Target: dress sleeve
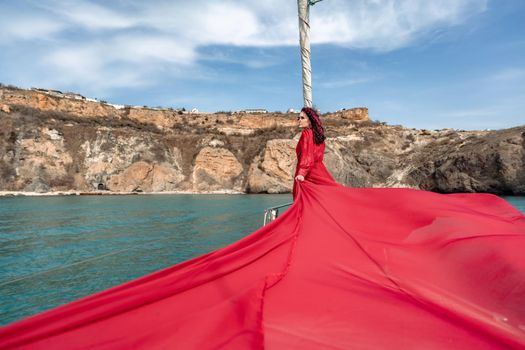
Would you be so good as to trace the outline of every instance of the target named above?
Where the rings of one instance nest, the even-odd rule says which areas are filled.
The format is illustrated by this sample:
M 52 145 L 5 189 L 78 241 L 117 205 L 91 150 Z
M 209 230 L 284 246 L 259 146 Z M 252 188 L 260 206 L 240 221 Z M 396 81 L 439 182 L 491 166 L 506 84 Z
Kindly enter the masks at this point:
M 298 161 L 298 167 L 299 169 L 297 175 L 301 175 L 305 178 L 314 162 L 314 152 L 313 137 L 313 133 L 311 129 L 306 129 L 303 133 L 300 143 L 300 158 Z

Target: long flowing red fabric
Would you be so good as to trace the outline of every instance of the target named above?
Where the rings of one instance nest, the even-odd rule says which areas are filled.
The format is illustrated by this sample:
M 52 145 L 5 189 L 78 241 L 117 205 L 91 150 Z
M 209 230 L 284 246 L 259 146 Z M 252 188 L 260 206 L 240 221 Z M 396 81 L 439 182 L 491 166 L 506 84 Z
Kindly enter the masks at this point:
M 321 158 L 308 164 L 305 181 L 294 184 L 295 202 L 281 217 L 229 246 L 12 324 L 0 329 L 0 349 L 442 349 L 525 349 L 525 216 L 497 196 L 486 194 L 439 194 L 415 189 L 351 189 L 335 183 L 324 167 Z

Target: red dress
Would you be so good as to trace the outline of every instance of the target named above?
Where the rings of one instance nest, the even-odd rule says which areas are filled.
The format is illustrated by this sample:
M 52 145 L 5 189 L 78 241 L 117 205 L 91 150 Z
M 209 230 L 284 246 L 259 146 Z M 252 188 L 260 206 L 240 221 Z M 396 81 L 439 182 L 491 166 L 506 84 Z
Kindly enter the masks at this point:
M 310 130 L 305 130 L 298 147 L 299 164 L 297 174 L 305 175 L 306 182 L 295 182 L 295 202 L 281 217 L 229 246 L 0 328 L 0 349 L 200 349 L 408 349 L 525 349 L 525 216 L 501 198 L 487 194 L 442 194 L 410 189 L 388 188 L 347 188 L 334 182 L 322 163 L 324 144 L 314 146 Z
M 334 179 L 328 171 L 323 162 L 325 146 L 324 141 L 320 144 L 315 144 L 313 136 L 313 130 L 310 128 L 304 128 L 296 148 L 297 164 L 294 176 L 293 195 L 294 201 L 297 195 L 297 184 L 298 180 L 294 180 L 296 176 L 301 175 L 305 178 L 305 181 L 321 185 L 332 185 L 336 184 Z

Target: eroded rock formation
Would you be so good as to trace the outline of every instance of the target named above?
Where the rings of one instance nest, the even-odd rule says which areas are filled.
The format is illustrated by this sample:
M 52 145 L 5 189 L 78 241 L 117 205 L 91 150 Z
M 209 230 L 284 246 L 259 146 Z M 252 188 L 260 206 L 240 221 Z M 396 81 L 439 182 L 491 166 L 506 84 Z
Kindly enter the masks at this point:
M 0 94 L 0 190 L 45 192 L 71 190 L 85 191 L 136 192 L 184 191 L 205 192 L 212 191 L 290 193 L 295 162 L 295 147 L 299 134 L 293 114 L 274 113 L 259 115 L 221 113 L 215 114 L 181 114 L 175 111 L 126 108 L 118 108 L 94 102 L 59 98 L 32 91 L 2 88 Z M 496 131 L 416 130 L 369 121 L 366 107 L 322 115 L 327 131 L 325 163 L 338 182 L 354 187 L 411 187 L 443 192 L 488 192 L 502 194 L 525 194 L 525 126 Z

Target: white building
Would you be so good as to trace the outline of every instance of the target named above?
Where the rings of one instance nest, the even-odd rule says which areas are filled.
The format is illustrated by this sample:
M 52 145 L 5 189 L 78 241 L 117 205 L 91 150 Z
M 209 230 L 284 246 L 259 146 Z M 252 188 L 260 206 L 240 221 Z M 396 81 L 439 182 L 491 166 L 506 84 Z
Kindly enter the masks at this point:
M 77 93 L 70 92 L 66 92 L 65 94 L 64 92 L 64 97 L 71 99 L 79 100 L 83 100 L 87 99 L 83 96 Z
M 262 114 L 268 113 L 268 111 L 264 109 L 246 109 L 241 112 L 248 113 L 264 113 Z
M 40 92 L 53 96 L 60 97 L 64 97 L 64 95 L 61 91 L 57 90 L 46 89 L 36 88 L 32 87 L 31 90 Z

